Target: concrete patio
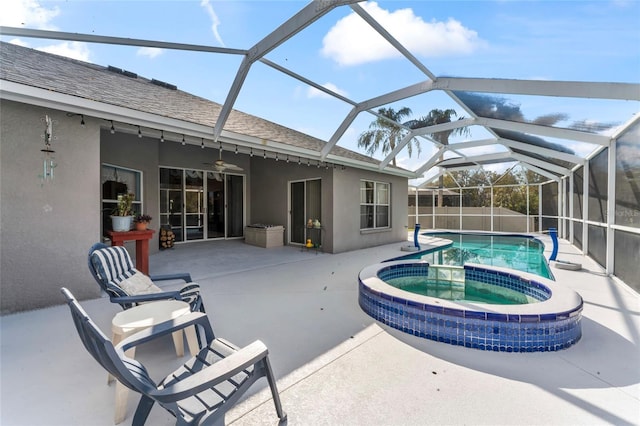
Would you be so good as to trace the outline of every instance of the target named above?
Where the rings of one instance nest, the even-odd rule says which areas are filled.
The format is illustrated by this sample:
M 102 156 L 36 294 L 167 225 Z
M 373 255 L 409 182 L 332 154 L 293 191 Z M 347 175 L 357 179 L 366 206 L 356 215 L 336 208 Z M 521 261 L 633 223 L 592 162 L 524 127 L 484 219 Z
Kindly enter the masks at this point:
M 530 425 L 640 424 L 640 296 L 627 286 L 605 276 L 598 265 L 561 240 L 559 259 L 581 262 L 584 269 L 577 272 L 553 269 L 556 280 L 578 291 L 584 299 L 582 340 L 567 350 L 550 353 L 519 354 L 488 352 L 456 347 L 410 336 L 389 328 L 368 317 L 358 306 L 357 274 L 364 266 L 401 255 L 400 243 L 333 255 L 303 251 L 294 247 L 260 249 L 236 240 L 181 245 L 150 257 L 151 273 L 188 270 L 201 286 L 206 309 L 217 335 L 242 346 L 258 338 L 268 346 L 289 425 L 408 425 L 445 424 Z M 74 329 L 66 305 L 1 317 L 1 425 L 113 425 L 114 385 L 106 386 L 106 374 L 83 348 Z M 227 415 L 227 425 L 277 425 L 275 411 L 266 391 L 266 381 L 260 381 L 251 394 Z M 140 347 L 135 357 L 148 366 L 153 377 L 160 378 L 189 357 L 177 359 L 169 337 Z M 103 298 L 81 302 L 85 309 L 105 332 L 110 333 L 110 320 L 121 309 Z M 156 405 L 149 418 L 148 425 L 174 425 L 174 417 Z M 126 425 L 131 423 L 138 397 L 130 392 Z M 63 282 L 43 278 L 43 285 L 65 286 Z M 87 286 L 96 286 L 87 270 Z

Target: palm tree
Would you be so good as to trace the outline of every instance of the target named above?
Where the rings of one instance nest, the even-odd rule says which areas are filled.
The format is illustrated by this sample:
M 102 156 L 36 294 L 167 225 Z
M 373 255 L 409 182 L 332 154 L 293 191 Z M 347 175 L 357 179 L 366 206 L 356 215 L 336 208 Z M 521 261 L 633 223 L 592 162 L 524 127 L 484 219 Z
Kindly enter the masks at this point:
M 404 118 L 412 114 L 411 108 L 404 107 L 397 111 L 392 108 L 382 108 L 378 109 L 379 116 L 369 125 L 369 129 L 361 134 L 358 139 L 358 147 L 364 147 L 369 155 L 373 155 L 379 148 L 385 154 L 393 150 L 397 144 L 409 131 L 400 125 Z M 408 145 L 408 149 L 409 155 L 411 155 L 413 140 Z M 396 166 L 395 156 L 392 161 L 393 165 Z M 419 143 L 416 148 L 420 151 Z
M 416 129 L 445 123 L 452 121 L 452 117 L 457 117 L 457 113 L 452 109 L 441 110 L 439 109 L 432 109 L 427 115 L 415 120 L 411 120 L 405 123 L 404 124 L 412 129 Z M 443 145 L 448 145 L 450 136 L 455 134 L 460 135 L 470 135 L 470 130 L 466 127 L 462 127 L 454 129 L 438 132 L 430 134 L 430 137 Z M 442 207 L 442 190 L 440 189 L 438 193 L 438 207 Z M 439 181 L 439 187 L 443 188 L 443 176 L 440 176 Z M 440 156 L 439 161 L 443 161 L 443 156 Z M 464 118 L 460 116 L 460 120 Z

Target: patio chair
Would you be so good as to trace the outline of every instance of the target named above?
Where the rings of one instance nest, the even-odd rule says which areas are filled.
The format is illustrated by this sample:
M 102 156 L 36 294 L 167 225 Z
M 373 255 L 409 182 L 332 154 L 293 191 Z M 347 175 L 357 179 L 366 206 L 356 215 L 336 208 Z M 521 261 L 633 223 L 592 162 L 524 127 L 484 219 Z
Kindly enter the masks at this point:
M 205 313 L 195 312 L 141 331 L 127 338 L 115 347 L 85 312 L 68 289 L 61 288 L 71 311 L 72 317 L 82 342 L 87 350 L 100 365 L 119 380 L 125 386 L 142 395 L 133 419 L 133 425 L 144 425 L 155 402 L 167 410 L 176 417 L 176 425 L 213 425 L 224 426 L 224 415 L 259 378 L 266 377 L 271 390 L 276 412 L 281 424 L 286 422 L 286 415 L 282 409 L 277 387 L 268 357 L 268 348 L 259 340 L 241 348 L 215 336 Z M 143 364 L 125 355 L 127 349 L 193 325 L 202 328 L 206 338 L 206 344 L 198 354 L 158 383 L 154 383 Z
M 160 300 L 175 299 L 189 303 L 192 311 L 205 312 L 198 284 L 192 282 L 190 273 L 180 273 L 164 275 L 148 276 L 135 269 L 131 257 L 125 248 L 121 246 L 108 246 L 102 243 L 96 243 L 90 249 L 88 255 L 88 266 L 92 275 L 102 290 L 108 294 L 112 303 L 118 303 L 125 310 L 140 303 Z M 188 284 L 175 291 L 164 291 L 154 284 L 154 281 L 181 280 Z

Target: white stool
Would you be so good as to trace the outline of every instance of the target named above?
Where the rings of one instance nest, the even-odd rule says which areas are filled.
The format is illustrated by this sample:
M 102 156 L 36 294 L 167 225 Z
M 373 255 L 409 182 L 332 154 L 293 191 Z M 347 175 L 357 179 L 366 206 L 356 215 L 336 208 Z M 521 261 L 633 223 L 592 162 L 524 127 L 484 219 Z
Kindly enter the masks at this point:
M 179 317 L 190 313 L 190 307 L 188 303 L 175 300 L 167 300 L 147 303 L 122 311 L 115 315 L 112 321 L 112 341 L 115 346 L 127 337 L 139 331 Z M 114 421 L 116 425 L 125 419 L 128 392 L 128 388 L 117 381 L 115 397 L 115 414 Z M 191 355 L 195 356 L 199 351 L 196 335 L 195 325 L 184 330 Z M 184 348 L 182 331 L 176 331 L 172 335 L 177 356 L 180 357 L 184 356 Z M 135 358 L 135 347 L 127 350 L 126 355 L 131 358 Z M 112 381 L 114 377 L 108 375 L 108 384 Z

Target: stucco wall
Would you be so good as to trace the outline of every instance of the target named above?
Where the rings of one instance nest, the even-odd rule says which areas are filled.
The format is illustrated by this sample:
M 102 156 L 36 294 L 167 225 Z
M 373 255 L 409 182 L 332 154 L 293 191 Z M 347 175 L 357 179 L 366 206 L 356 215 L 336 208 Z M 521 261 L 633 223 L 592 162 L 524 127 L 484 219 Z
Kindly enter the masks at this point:
M 304 164 L 277 162 L 253 157 L 252 162 L 252 186 L 251 197 L 253 201 L 251 216 L 253 222 L 288 225 L 288 183 L 294 180 L 322 178 L 322 222 L 326 231 L 323 237 L 323 249 L 327 252 L 336 253 L 400 241 L 407 241 L 407 209 L 408 186 L 407 179 L 347 167 L 343 171 L 341 167 L 325 169 L 313 166 L 309 167 Z M 360 179 L 365 179 L 390 183 L 392 200 L 391 215 L 392 226 L 388 229 L 372 231 L 360 231 Z
M 213 170 L 211 164 L 219 157 L 219 150 L 210 148 L 204 148 L 189 144 L 184 146 L 179 143 L 170 141 L 160 142 L 157 138 L 144 136 L 140 138 L 135 134 L 120 133 L 112 134 L 106 129 L 101 132 L 101 162 L 118 166 L 137 170 L 143 172 L 143 203 L 145 212 L 153 217 L 150 228 L 156 230 L 150 243 L 150 254 L 159 251 L 158 236 L 160 210 L 159 203 L 159 166 L 164 167 L 203 170 Z M 223 152 L 223 159 L 244 169 L 240 174 L 245 174 L 249 172 L 249 157 L 241 154 L 236 155 L 229 152 Z M 133 257 L 135 253 L 135 244 L 127 243 L 127 247 Z M 248 196 L 246 202 L 250 205 Z
M 251 187 L 250 196 L 252 203 L 250 218 L 246 223 L 264 223 L 288 226 L 289 216 L 289 182 L 310 179 L 321 179 L 322 191 L 321 201 L 322 219 L 323 225 L 327 231 L 323 236 L 323 249 L 328 252 L 333 252 L 334 234 L 329 230 L 333 229 L 333 208 L 332 185 L 334 169 L 321 167 L 311 166 L 304 164 L 299 165 L 295 162 L 287 163 L 281 160 L 277 162 L 273 159 L 265 159 L 255 155 L 251 160 Z M 286 244 L 288 230 L 285 230 L 284 240 Z
M 144 212 L 153 217 L 150 228 L 156 230 L 149 244 L 151 254 L 158 251 L 159 198 L 159 178 L 158 161 L 159 155 L 158 140 L 147 137 L 139 138 L 135 135 L 123 133 L 112 134 L 104 128 L 101 132 L 100 158 L 101 163 L 137 170 L 143 172 L 143 185 L 142 197 Z M 131 242 L 125 244 L 131 256 L 135 257 L 135 243 Z
M 79 299 L 97 297 L 100 293 L 87 268 L 86 257 L 88 249 L 99 237 L 99 217 L 96 213 L 99 206 L 99 123 L 86 117 L 84 128 L 80 126 L 80 117 L 67 117 L 66 112 L 30 106 L 2 99 L 0 103 L 0 223 L 0 296 L 2 314 L 45 307 L 63 303 L 59 288 L 66 285 Z M 56 168 L 53 182 L 42 185 L 38 175 L 42 173 L 44 120 L 45 113 L 54 119 L 52 147 L 55 151 Z
M 347 167 L 344 171 L 336 168 L 334 180 L 334 226 L 333 233 L 335 237 L 334 249 L 335 253 L 407 240 L 407 219 L 408 209 L 407 205 L 408 189 L 408 182 L 406 178 L 391 176 Z M 391 190 L 391 227 L 387 229 L 375 230 L 360 230 L 360 179 L 371 180 L 390 184 Z

